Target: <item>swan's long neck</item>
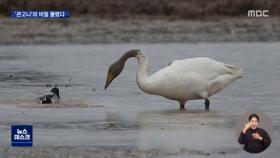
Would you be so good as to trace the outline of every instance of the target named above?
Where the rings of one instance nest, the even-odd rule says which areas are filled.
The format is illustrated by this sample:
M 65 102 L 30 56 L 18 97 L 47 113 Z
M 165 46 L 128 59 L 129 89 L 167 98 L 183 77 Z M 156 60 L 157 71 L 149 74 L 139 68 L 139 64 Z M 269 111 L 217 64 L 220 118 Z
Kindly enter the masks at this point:
M 142 52 L 140 52 L 137 57 L 139 65 L 138 68 L 136 79 L 138 87 L 142 90 L 147 93 L 152 93 L 152 86 L 151 81 L 148 75 L 149 75 L 149 70 L 148 59 L 146 55 Z
M 141 50 L 134 49 L 136 50 L 131 50 L 125 53 L 118 61 L 113 64 L 119 72 L 116 72 L 117 75 L 121 73 L 127 60 L 132 57 L 136 57 L 138 61 L 138 65 L 139 64 L 136 78 L 137 84 L 140 89 L 145 92 L 151 94 L 153 93 L 153 85 L 149 76 L 148 77 L 149 72 L 148 59 L 144 52 L 139 51 Z

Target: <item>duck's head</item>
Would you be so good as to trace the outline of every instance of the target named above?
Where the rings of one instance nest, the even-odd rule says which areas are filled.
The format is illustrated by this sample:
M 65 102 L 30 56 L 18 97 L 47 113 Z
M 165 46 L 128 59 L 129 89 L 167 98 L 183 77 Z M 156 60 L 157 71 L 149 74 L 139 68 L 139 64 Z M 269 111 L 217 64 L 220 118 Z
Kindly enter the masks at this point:
M 56 94 L 58 98 L 60 98 L 59 91 L 59 89 L 57 87 L 55 87 L 51 89 L 51 92 L 55 94 L 55 96 Z
M 107 79 L 105 85 L 105 91 L 107 88 L 116 77 L 119 76 L 119 75 L 122 71 L 124 67 L 125 63 L 127 59 L 133 57 L 137 57 L 137 56 L 140 52 L 141 51 L 137 49 L 134 49 L 130 50 L 123 54 L 121 58 L 112 64 L 110 66 L 107 73 Z

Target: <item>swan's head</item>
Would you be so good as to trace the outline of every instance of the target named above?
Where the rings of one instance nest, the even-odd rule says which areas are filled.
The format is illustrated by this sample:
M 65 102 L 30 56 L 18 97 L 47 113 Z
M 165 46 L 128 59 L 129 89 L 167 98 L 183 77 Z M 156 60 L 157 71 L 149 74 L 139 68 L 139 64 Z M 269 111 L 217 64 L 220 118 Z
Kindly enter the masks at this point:
M 111 83 L 122 71 L 124 67 L 124 63 L 123 63 L 118 60 L 119 61 L 117 61 L 110 66 L 107 73 L 107 78 L 106 83 L 104 89 L 105 87 L 105 91 L 106 89 Z
M 140 54 L 140 50 L 136 49 L 132 49 L 134 50 L 130 50 L 123 54 L 121 58 L 112 64 L 110 66 L 107 73 L 107 78 L 106 83 L 104 89 L 105 87 L 105 91 L 106 89 L 111 83 L 122 71 L 124 67 L 125 63 L 127 59 L 132 57 L 136 57 Z

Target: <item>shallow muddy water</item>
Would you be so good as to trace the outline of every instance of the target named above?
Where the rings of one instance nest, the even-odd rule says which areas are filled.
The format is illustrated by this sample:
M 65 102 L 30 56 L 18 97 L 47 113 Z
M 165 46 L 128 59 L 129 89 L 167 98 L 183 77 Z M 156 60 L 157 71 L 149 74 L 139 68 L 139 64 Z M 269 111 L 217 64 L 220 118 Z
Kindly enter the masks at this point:
M 96 157 L 104 157 L 108 152 L 117 157 L 173 157 L 185 157 L 190 154 L 194 157 L 276 157 L 280 154 L 280 97 L 280 43 L 161 43 L 156 44 L 104 44 L 82 45 L 18 45 L 0 46 L 0 147 L 0 157 L 17 157 L 17 151 L 24 157 L 24 150 L 28 150 L 32 157 L 66 157 L 72 156 L 88 157 L 92 152 L 96 153 Z M 244 77 L 238 80 L 219 93 L 211 97 L 210 112 L 204 112 L 204 101 L 200 100 L 187 102 L 187 111 L 178 110 L 179 106 L 177 102 L 168 100 L 159 96 L 152 96 L 144 93 L 137 87 L 135 79 L 137 66 L 137 61 L 133 59 L 128 61 L 123 72 L 110 86 L 105 92 L 104 87 L 108 67 L 126 51 L 132 48 L 138 48 L 143 50 L 149 58 L 150 74 L 155 72 L 168 64 L 171 60 L 205 56 L 230 64 L 242 67 L 244 71 Z M 263 153 L 255 155 L 247 154 L 237 142 L 236 133 L 236 124 L 240 116 L 245 112 L 252 109 L 264 112 L 273 120 L 273 137 L 271 146 Z M 34 132 L 34 147 L 26 149 L 17 149 L 10 147 L 10 128 L 11 124 L 32 124 Z M 36 97 L 50 89 L 49 85 L 59 85 L 61 98 L 60 104 L 50 105 L 41 105 L 36 103 Z M 44 156 L 40 153 L 44 151 Z

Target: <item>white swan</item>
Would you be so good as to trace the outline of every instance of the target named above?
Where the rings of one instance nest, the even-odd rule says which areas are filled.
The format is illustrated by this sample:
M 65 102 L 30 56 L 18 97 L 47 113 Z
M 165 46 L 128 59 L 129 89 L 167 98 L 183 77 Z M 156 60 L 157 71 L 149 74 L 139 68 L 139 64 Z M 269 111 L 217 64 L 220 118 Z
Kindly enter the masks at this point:
M 139 65 L 136 78 L 138 87 L 143 91 L 149 94 L 155 95 L 159 95 L 172 100 L 177 100 L 180 104 L 180 109 L 184 109 L 185 102 L 189 100 L 201 99 L 205 99 L 205 110 L 209 110 L 210 102 L 208 98 L 214 94 L 220 91 L 225 87 L 239 78 L 242 77 L 242 68 L 237 67 L 219 62 L 212 59 L 203 57 L 197 58 L 193 58 L 181 60 L 176 60 L 167 66 L 155 73 L 149 76 L 148 61 L 147 56 L 140 50 L 129 50 L 118 60 L 110 66 L 107 75 L 107 80 L 105 86 L 105 90 L 110 84 L 122 71 L 124 67 L 126 60 L 131 57 L 137 57 Z

